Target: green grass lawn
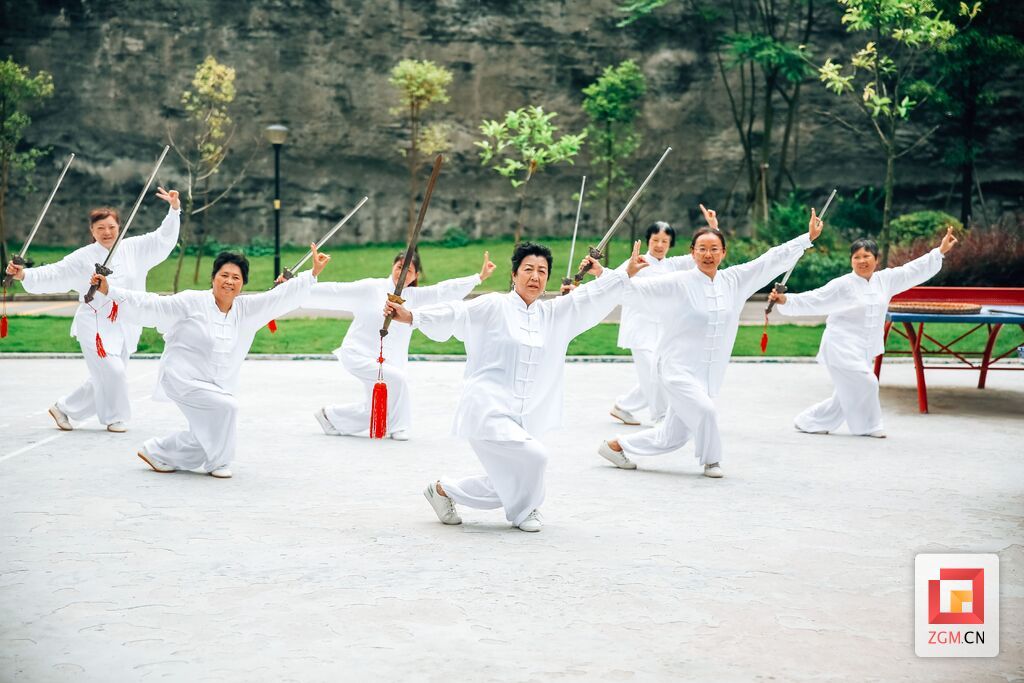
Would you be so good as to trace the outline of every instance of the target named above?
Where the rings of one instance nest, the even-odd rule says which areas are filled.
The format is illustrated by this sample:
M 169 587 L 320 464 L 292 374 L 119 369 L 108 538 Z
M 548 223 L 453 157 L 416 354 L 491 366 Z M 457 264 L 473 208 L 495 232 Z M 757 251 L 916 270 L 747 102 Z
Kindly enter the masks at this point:
M 337 348 L 350 323 L 346 320 L 319 318 L 291 318 L 278 321 L 279 330 L 275 335 L 264 329 L 259 332 L 252 347 L 252 353 L 269 353 L 326 354 Z M 44 316 L 20 316 L 10 318 L 10 335 L 0 341 L 0 354 L 19 352 L 80 352 L 77 341 L 68 336 L 71 320 L 66 317 Z M 768 355 L 794 357 L 816 355 L 824 326 L 772 325 Z M 627 351 L 616 347 L 618 324 L 606 323 L 595 327 L 576 338 L 569 346 L 569 355 L 628 355 Z M 428 339 L 415 330 L 409 352 L 416 354 L 462 354 L 465 350 L 460 342 L 453 340 L 439 344 Z M 741 326 L 733 352 L 733 356 L 760 356 L 761 326 Z M 139 352 L 158 353 L 163 350 L 163 339 L 152 329 L 146 328 L 140 341 Z M 1024 344 L 1024 335 L 1019 328 L 1005 327 L 1000 336 L 998 346 L 1000 352 L 1012 346 Z M 926 328 L 931 335 L 948 341 L 966 330 L 963 325 L 935 324 Z M 976 336 L 959 350 L 983 352 L 984 337 Z M 894 334 L 889 341 L 889 350 L 909 350 L 907 342 Z
M 422 244 L 419 249 L 424 271 L 423 284 L 432 284 L 442 280 L 474 274 L 480 271 L 485 249 L 499 268 L 479 289 L 483 291 L 503 291 L 509 289 L 510 263 L 513 241 L 508 238 L 478 241 L 463 247 L 450 248 L 428 243 Z M 372 277 L 385 277 L 390 275 L 393 257 L 404 248 L 401 244 L 378 245 L 328 247 L 324 250 L 332 256 L 332 261 L 321 277 L 325 281 L 349 281 Z M 553 272 L 548 284 L 548 290 L 557 290 L 565 271 L 571 243 L 569 238 L 552 238 L 539 241 L 551 248 L 554 255 Z M 187 255 L 182 270 L 181 289 L 208 288 L 213 257 L 204 256 L 200 265 L 199 282 L 194 284 L 195 255 Z M 176 250 L 169 258 L 151 271 L 147 280 L 147 291 L 171 292 L 177 257 Z M 266 289 L 273 280 L 273 255 L 261 255 L 250 259 L 250 290 Z M 33 246 L 28 254 L 36 266 L 57 262 L 74 248 Z M 631 249 L 628 240 L 613 240 L 610 249 L 611 260 L 616 266 L 627 258 Z M 282 250 L 282 265 L 292 267 L 306 252 L 304 248 L 288 246 Z M 578 265 L 587 246 L 581 239 L 578 243 L 574 259 Z M 684 253 L 678 244 L 671 255 Z M 23 291 L 16 282 L 13 292 Z

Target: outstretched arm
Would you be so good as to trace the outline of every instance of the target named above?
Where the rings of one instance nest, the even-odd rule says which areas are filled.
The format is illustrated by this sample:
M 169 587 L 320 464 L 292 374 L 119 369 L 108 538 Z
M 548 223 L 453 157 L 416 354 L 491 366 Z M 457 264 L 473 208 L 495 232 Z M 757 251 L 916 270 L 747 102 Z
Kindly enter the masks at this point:
M 166 190 L 160 186 L 156 196 L 160 199 L 168 202 L 168 212 L 158 229 L 146 234 L 128 238 L 125 243 L 131 242 L 144 269 L 149 270 L 165 260 L 178 242 L 180 227 L 180 204 L 179 193 L 174 190 Z
M 193 292 L 183 292 L 173 295 L 160 295 L 143 291 L 131 290 L 110 286 L 105 276 L 94 273 L 91 283 L 99 286 L 95 296 L 94 305 L 98 310 L 110 300 L 118 304 L 118 319 L 126 322 L 148 327 L 167 328 L 188 316 L 187 297 L 195 296 Z
M 798 316 L 827 315 L 857 305 L 844 276 L 832 280 L 819 288 L 802 293 L 790 294 L 778 294 L 773 290 L 769 295 L 769 300 L 777 302 L 776 310 L 786 316 Z
M 950 225 L 940 245 L 924 255 L 902 266 L 892 268 L 881 271 L 877 274 L 886 279 L 890 294 L 894 295 L 921 284 L 933 277 L 941 270 L 945 254 L 959 242 L 953 234 L 953 229 Z

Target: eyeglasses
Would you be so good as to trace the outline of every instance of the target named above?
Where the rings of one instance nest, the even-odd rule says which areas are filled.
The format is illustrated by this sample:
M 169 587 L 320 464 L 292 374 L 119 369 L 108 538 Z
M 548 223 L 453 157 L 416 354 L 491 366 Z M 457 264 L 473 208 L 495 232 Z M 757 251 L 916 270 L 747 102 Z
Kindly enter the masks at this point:
M 723 250 L 718 247 L 714 247 L 709 249 L 704 247 L 700 247 L 695 249 L 696 253 L 703 255 L 707 254 L 716 255 L 723 253 Z

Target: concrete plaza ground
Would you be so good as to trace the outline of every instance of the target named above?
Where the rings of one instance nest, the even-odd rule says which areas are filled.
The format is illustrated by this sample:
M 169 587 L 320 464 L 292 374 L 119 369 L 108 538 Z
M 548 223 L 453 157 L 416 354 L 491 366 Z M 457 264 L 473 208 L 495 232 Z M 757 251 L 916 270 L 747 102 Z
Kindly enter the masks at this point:
M 594 453 L 600 439 L 621 432 L 606 414 L 613 397 L 633 380 L 628 363 L 568 363 L 566 370 L 566 427 L 544 438 L 551 450 L 544 532 L 532 535 L 510 528 L 499 511 L 462 510 L 463 526 L 442 527 L 420 493 L 438 474 L 476 474 L 481 468 L 466 444 L 447 436 L 464 366 L 457 362 L 412 363 L 416 431 L 409 443 L 323 436 L 310 414 L 316 407 L 355 396 L 358 387 L 334 361 L 250 361 L 242 372 L 239 454 L 231 481 L 186 473 L 154 474 L 133 453 L 145 437 L 180 428 L 184 421 L 173 405 L 150 400 L 157 362 L 135 359 L 129 366 L 135 414 L 127 435 L 108 434 L 91 421 L 72 433 L 58 432 L 45 412 L 52 401 L 86 376 L 82 360 L 0 360 L 3 403 L 0 433 L 0 681 L 649 681 L 653 680 L 1024 681 L 1024 374 L 995 371 L 985 391 L 974 390 L 974 373 L 929 372 L 931 415 L 918 414 L 911 365 L 887 363 L 882 376 L 888 440 L 798 434 L 790 425 L 795 412 L 831 392 L 825 371 L 811 363 L 735 363 L 729 370 L 720 405 L 726 479 L 700 477 L 691 446 L 671 456 L 641 461 L 639 471 L 616 471 Z M 918 659 L 913 652 L 914 556 L 922 552 L 996 552 L 1001 562 L 1001 655 L 993 659 Z

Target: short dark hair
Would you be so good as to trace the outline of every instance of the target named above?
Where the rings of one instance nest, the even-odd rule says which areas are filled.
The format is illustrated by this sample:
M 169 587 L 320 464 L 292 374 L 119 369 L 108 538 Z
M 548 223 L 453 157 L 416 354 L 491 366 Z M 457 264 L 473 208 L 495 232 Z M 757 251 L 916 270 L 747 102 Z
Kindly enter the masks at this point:
M 512 266 L 512 273 L 515 274 L 524 258 L 528 256 L 540 256 L 546 259 L 548 266 L 549 276 L 553 265 L 553 259 L 551 250 L 545 246 L 529 242 L 523 242 L 515 248 L 511 258 Z
M 866 238 L 860 238 L 853 242 L 850 247 L 850 252 L 851 256 L 861 249 L 865 250 L 872 254 L 877 258 L 879 254 L 878 244 L 874 240 Z
M 110 207 L 102 207 L 91 210 L 89 215 L 90 227 L 97 222 L 111 216 L 120 227 L 120 220 L 118 211 L 114 208 Z
M 705 226 L 700 228 L 695 232 L 691 241 L 691 250 L 695 248 L 696 242 L 699 237 L 706 234 L 711 234 L 718 237 L 722 245 L 723 250 L 727 250 L 725 235 L 719 230 L 715 228 L 711 228 L 710 226 Z
M 227 264 L 234 264 L 240 268 L 242 274 L 243 284 L 248 284 L 249 263 L 244 255 L 228 252 L 220 252 L 214 260 L 211 276 L 211 280 L 214 278 L 221 268 Z
M 414 267 L 417 275 L 416 279 L 407 286 L 418 286 L 419 277 L 423 275 L 423 271 L 421 263 L 421 259 L 418 250 L 413 250 L 412 263 L 412 267 Z M 397 253 L 393 260 L 393 265 L 397 263 L 404 263 L 406 252 L 404 250 Z
M 666 234 L 670 237 L 670 248 L 675 246 L 676 232 L 667 222 L 661 221 L 656 221 L 649 226 L 646 231 L 645 243 L 649 243 L 651 237 L 662 232 Z

